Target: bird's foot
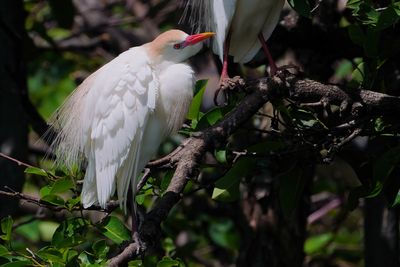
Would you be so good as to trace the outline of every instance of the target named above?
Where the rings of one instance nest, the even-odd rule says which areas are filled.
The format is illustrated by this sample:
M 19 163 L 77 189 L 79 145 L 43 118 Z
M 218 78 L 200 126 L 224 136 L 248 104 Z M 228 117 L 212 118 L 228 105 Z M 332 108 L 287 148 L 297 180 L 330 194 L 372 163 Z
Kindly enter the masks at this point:
M 238 87 L 240 87 L 244 85 L 244 81 L 240 76 L 236 76 L 232 78 L 227 77 L 225 78 L 221 78 L 220 83 L 219 89 L 222 90 L 232 90 Z
M 221 106 L 218 102 L 218 97 L 220 93 L 224 93 L 223 94 L 225 101 L 225 105 L 228 101 L 228 92 L 234 90 L 234 89 L 243 87 L 245 84 L 244 80 L 239 76 L 236 76 L 232 78 L 228 77 L 221 77 L 219 84 L 219 87 L 216 91 L 214 97 L 214 104 L 217 106 Z
M 137 244 L 137 249 L 136 254 L 141 256 L 142 252 L 146 250 L 146 246 L 144 242 L 141 240 L 138 232 L 134 232 L 132 236 L 132 239 L 133 243 Z

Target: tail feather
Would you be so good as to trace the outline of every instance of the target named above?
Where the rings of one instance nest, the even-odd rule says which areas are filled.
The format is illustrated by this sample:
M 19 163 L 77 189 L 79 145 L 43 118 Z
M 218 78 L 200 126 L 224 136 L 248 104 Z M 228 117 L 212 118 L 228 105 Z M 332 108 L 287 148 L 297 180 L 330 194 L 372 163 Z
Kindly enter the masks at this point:
M 83 205 L 84 208 L 87 208 L 98 202 L 97 192 L 97 188 L 95 176 L 96 171 L 95 168 L 95 162 L 93 159 L 91 162 L 90 160 L 85 174 L 83 186 L 81 194 L 81 201 Z
M 127 203 L 128 191 L 130 182 L 136 180 L 135 176 L 137 173 L 136 164 L 137 158 L 138 144 L 134 138 L 134 142 L 131 147 L 128 156 L 125 161 L 122 165 L 117 175 L 117 191 L 118 197 L 120 204 L 121 209 L 126 213 L 127 209 Z M 136 191 L 137 190 L 133 191 L 135 196 Z

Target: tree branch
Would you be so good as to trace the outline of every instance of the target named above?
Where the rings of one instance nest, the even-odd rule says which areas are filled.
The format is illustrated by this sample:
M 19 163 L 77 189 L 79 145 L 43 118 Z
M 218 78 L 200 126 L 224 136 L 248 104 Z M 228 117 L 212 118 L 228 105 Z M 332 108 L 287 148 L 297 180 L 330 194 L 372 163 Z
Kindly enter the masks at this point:
M 0 190 L 0 195 L 16 198 L 36 205 L 56 212 L 59 212 L 63 210 L 67 210 L 67 208 L 63 206 L 55 206 L 47 202 L 33 196 L 29 195 L 20 192 L 12 191 L 10 188 L 10 192 Z M 119 202 L 117 201 L 108 201 L 106 209 L 101 208 L 100 206 L 94 205 L 91 206 L 87 208 L 85 208 L 78 206 L 72 210 L 87 210 L 100 211 L 108 213 L 112 212 L 114 210 L 119 207 Z
M 234 110 L 221 121 L 211 127 L 196 133 L 185 141 L 185 143 L 170 154 L 159 160 L 149 163 L 148 167 L 167 165 L 176 166 L 176 171 L 165 194 L 156 202 L 152 210 L 146 214 L 143 222 L 139 229 L 140 238 L 144 245 L 133 243 L 126 247 L 123 252 L 109 261 L 110 266 L 120 266 L 136 256 L 144 249 L 153 246 L 159 239 L 161 235 L 161 224 L 167 217 L 170 211 L 181 199 L 183 190 L 189 179 L 197 177 L 197 167 L 206 152 L 225 144 L 227 138 L 254 115 L 266 102 L 287 97 L 292 100 L 303 103 L 319 102 L 322 98 L 329 103 L 340 106 L 343 112 L 348 112 L 350 116 L 358 116 L 360 107 L 363 111 L 362 114 L 373 114 L 374 116 L 395 112 L 394 115 L 400 113 L 400 98 L 366 90 L 350 90 L 333 85 L 327 85 L 308 79 L 300 79 L 286 72 L 272 78 L 265 78 L 247 83 L 247 87 L 253 88 L 252 92 L 243 99 Z M 355 137 L 352 133 L 351 138 Z M 360 130 L 355 132 L 359 134 Z

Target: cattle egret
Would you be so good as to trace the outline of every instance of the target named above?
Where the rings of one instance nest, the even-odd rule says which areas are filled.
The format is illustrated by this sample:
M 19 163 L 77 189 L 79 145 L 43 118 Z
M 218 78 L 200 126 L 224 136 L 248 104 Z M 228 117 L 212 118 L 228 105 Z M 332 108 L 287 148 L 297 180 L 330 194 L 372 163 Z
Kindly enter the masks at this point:
M 208 32 L 190 35 L 178 30 L 170 30 L 160 35 L 152 42 L 127 50 L 89 76 L 71 95 L 55 114 L 51 123 L 57 134 L 53 146 L 59 160 L 67 166 L 80 165 L 84 160 L 87 164 L 81 196 L 81 202 L 85 208 L 97 203 L 103 208 L 116 191 L 120 205 L 126 213 L 126 206 L 129 183 L 135 195 L 139 174 L 157 150 L 162 141 L 181 127 L 193 95 L 192 89 L 195 83 L 194 72 L 190 66 L 183 62 L 200 51 L 203 41 L 215 34 Z
M 227 60 L 229 55 L 233 56 L 234 62 L 243 63 L 249 62 L 257 53 L 262 47 L 269 62 L 271 70 L 271 74 L 275 74 L 277 68 L 274 62 L 266 44 L 266 40 L 270 37 L 278 22 L 285 0 L 189 0 L 186 11 L 190 5 L 192 13 L 190 17 L 189 22 L 195 27 L 203 27 L 216 33 L 212 48 L 215 54 L 219 55 L 220 59 L 223 64 L 221 79 L 229 78 Z

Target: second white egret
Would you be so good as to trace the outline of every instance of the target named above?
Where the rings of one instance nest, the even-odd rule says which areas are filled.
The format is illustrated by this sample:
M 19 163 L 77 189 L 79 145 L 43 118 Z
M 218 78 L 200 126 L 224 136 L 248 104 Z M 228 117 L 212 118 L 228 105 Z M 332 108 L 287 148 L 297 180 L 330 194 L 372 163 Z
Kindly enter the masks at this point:
M 270 37 L 278 22 L 285 0 L 189 0 L 187 6 L 187 11 L 191 10 L 189 22 L 193 27 L 202 28 L 212 31 L 216 33 L 212 46 L 213 51 L 219 56 L 223 65 L 221 80 L 229 78 L 228 71 L 228 55 L 233 56 L 234 62 L 247 63 L 253 58 L 262 47 L 270 64 L 271 74 L 275 74 L 277 68 L 266 44 L 266 40 Z

